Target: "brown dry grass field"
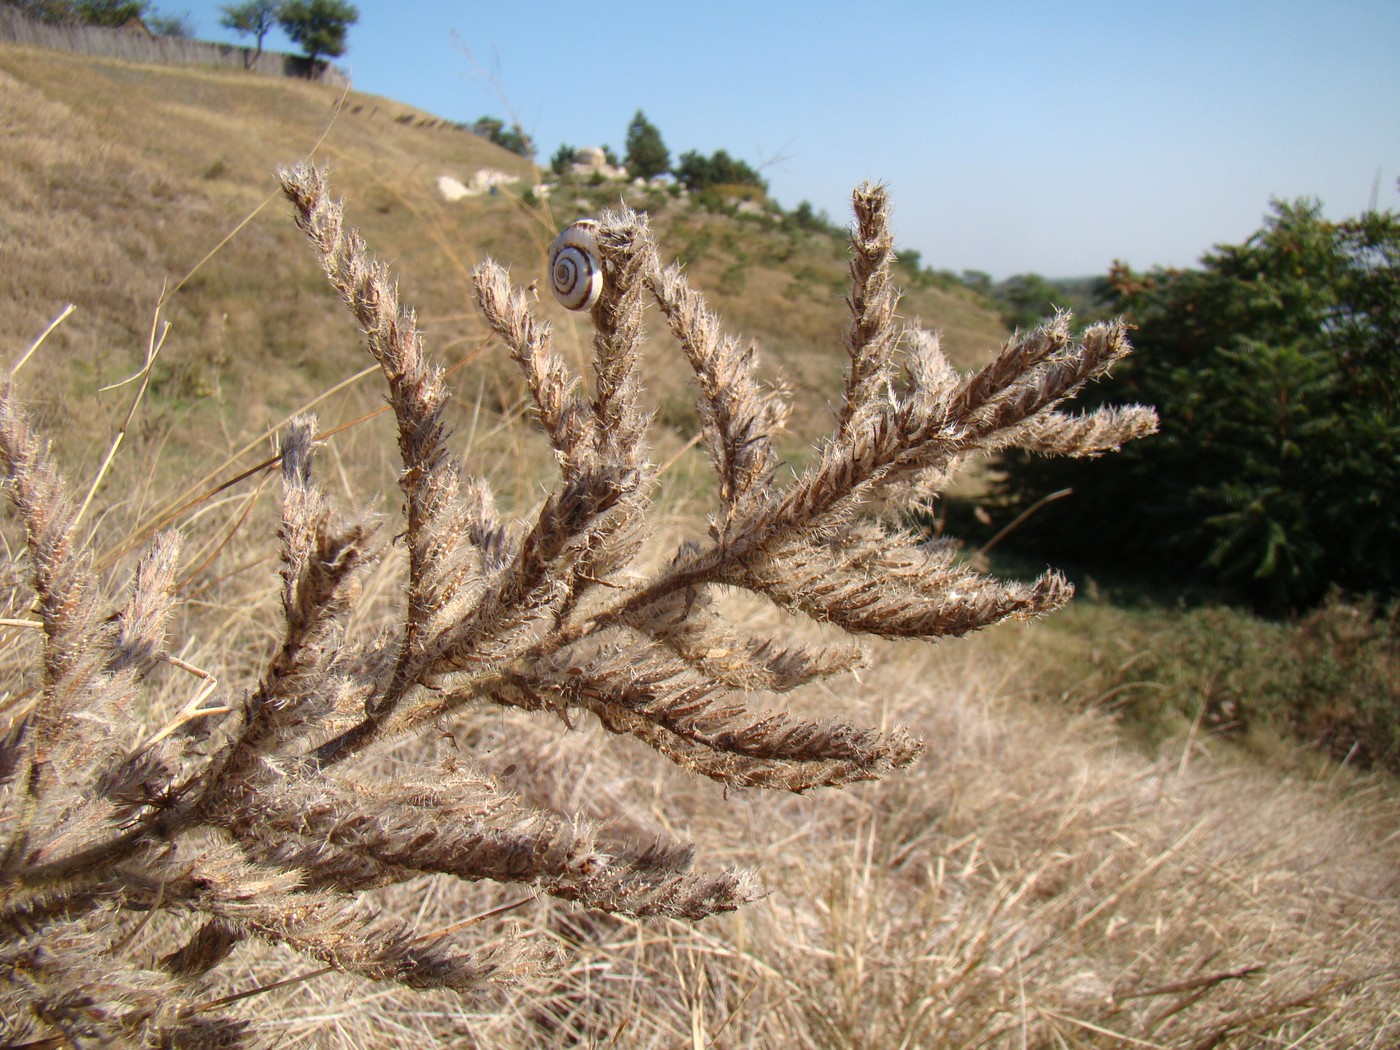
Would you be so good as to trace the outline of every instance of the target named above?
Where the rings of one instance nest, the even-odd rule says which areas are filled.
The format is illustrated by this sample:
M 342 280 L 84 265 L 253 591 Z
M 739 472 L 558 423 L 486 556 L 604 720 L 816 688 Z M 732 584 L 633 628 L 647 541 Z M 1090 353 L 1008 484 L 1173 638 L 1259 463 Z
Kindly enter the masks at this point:
M 852 789 L 791 797 L 731 791 L 687 775 L 635 742 L 513 711 L 484 710 L 378 755 L 384 767 L 423 767 L 468 754 L 536 803 L 602 821 L 619 836 L 690 839 L 706 864 L 757 869 L 769 896 L 732 916 L 699 923 L 631 921 L 550 904 L 513 888 L 432 878 L 383 894 L 382 904 L 431 930 L 503 904 L 525 902 L 474 929 L 482 941 L 518 928 L 560 949 L 550 976 L 471 999 L 408 992 L 316 969 L 307 959 L 244 943 L 222 970 L 223 986 L 281 1047 L 1314 1047 L 1385 1047 L 1400 1044 L 1400 798 L 1395 782 L 1306 757 L 1268 762 L 1189 727 L 1147 748 L 1131 742 L 1096 704 L 1062 702 L 1112 642 L 1113 615 L 1093 611 L 935 646 L 877 644 L 871 669 L 799 695 L 803 714 L 911 726 L 929 750 L 913 771 Z M 274 192 L 273 169 L 316 152 L 373 250 L 388 260 L 454 382 L 459 443 L 470 466 L 523 514 L 535 499 L 549 449 L 524 426 L 522 386 L 472 307 L 466 274 L 486 254 L 532 273 L 557 229 L 600 198 L 563 193 L 544 206 L 512 192 L 446 205 L 435 179 L 491 166 L 535 178 L 521 159 L 389 100 L 223 71 L 150 67 L 0 45 L 0 319 L 12 363 L 68 301 L 76 306 L 19 376 L 19 388 L 80 493 L 120 431 L 123 441 L 87 516 L 98 563 L 120 583 L 136 536 L 171 520 L 187 531 L 178 655 L 230 682 L 255 672 L 276 632 L 276 481 L 254 468 L 272 455 L 269 434 L 312 401 L 331 437 L 319 466 L 326 487 L 346 505 L 393 509 L 394 437 L 377 386 L 351 326 Z M 754 338 L 799 405 L 784 454 L 801 457 L 841 380 L 844 254 L 828 237 L 778 232 L 645 195 L 663 248 L 680 255 L 730 329 Z M 671 347 L 658 334 L 649 366 L 669 537 L 701 528 L 714 499 Z M 1006 336 L 995 316 L 969 295 L 923 287 L 901 309 L 940 330 L 955 362 L 969 366 Z M 32 640 L 15 635 L 0 643 L 6 705 L 31 682 Z M 358 630 L 369 631 L 397 599 L 393 565 L 367 580 Z M 775 616 L 732 598 L 758 631 L 819 631 Z M 548 303 L 563 348 L 582 355 L 584 328 Z M 28 606 L 22 571 L 6 562 L 7 617 Z M 143 364 L 162 323 L 171 325 L 129 426 Z M 169 931 L 153 921 L 136 946 L 158 957 Z

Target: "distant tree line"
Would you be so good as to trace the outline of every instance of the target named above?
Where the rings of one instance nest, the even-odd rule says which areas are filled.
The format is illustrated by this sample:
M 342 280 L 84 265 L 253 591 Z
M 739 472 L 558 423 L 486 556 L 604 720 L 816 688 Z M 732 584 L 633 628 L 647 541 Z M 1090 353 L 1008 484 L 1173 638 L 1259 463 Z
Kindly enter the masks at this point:
M 536 152 L 536 148 L 532 138 L 517 124 L 508 125 L 501 119 L 489 116 L 482 116 L 469 126 L 475 134 L 526 158 L 533 158 Z
M 666 175 L 672 175 L 678 184 L 693 192 L 701 192 L 719 187 L 746 187 L 766 196 L 768 185 L 755 168 L 721 149 L 708 156 L 694 150 L 681 153 L 674 164 L 659 129 L 639 109 L 627 127 L 625 139 L 625 154 L 621 159 L 607 146 L 602 147 L 607 162 L 613 166 L 624 167 L 633 178 L 651 179 Z M 569 174 L 575 151 L 573 146 L 561 145 L 551 159 L 551 168 L 558 176 Z
M 1084 321 L 1110 317 L 1116 302 L 1106 279 L 1102 277 L 1048 278 L 1038 273 L 1021 273 L 996 282 L 986 273 L 975 270 L 964 270 L 960 281 L 980 294 L 997 311 L 1008 328 L 1021 331 L 1033 328 L 1057 310 L 1068 310 Z
M 347 29 L 358 20 L 358 8 L 344 0 L 245 0 L 222 7 L 220 25 L 256 40 L 256 57 L 262 54 L 264 38 L 274 27 L 281 26 L 291 40 L 302 48 L 308 60 L 314 63 L 324 57 L 337 57 L 345 53 Z M 195 29 L 186 15 L 172 16 L 160 14 L 149 0 L 2 0 L 35 18 L 52 23 L 72 23 L 116 28 L 138 23 L 157 35 L 184 38 L 193 37 Z
M 138 21 L 156 35 L 186 38 L 193 36 L 193 28 L 186 15 L 171 16 L 158 13 L 149 0 L 4 0 L 9 6 L 17 8 L 33 18 L 52 23 L 71 23 L 115 28 Z

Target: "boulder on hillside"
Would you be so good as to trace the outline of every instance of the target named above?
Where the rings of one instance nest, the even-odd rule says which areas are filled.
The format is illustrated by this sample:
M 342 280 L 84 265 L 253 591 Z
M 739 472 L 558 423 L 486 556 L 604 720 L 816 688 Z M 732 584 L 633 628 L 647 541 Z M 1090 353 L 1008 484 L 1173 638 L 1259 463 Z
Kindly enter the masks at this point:
M 444 199 L 449 202 L 455 202 L 471 195 L 469 188 L 454 176 L 444 175 L 438 177 L 437 184 L 439 192 Z
M 596 174 L 608 179 L 624 179 L 628 177 L 625 168 L 609 164 L 604 150 L 598 147 L 581 147 L 574 150 L 571 164 L 574 175 L 588 179 Z
M 476 171 L 466 183 L 451 175 L 443 175 L 438 178 L 438 189 L 443 198 L 450 202 L 468 197 L 494 193 L 502 186 L 518 181 L 518 177 L 509 173 L 493 169 L 482 168 Z

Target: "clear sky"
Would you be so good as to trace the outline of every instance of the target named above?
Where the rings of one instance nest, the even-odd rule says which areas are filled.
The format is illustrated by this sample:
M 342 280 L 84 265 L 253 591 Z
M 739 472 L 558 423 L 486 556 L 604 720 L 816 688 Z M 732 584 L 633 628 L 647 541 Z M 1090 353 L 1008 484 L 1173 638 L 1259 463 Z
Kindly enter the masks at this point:
M 359 90 L 389 96 L 454 121 L 514 114 L 535 139 L 543 165 L 560 144 L 623 147 L 626 126 L 639 107 L 660 130 L 671 153 L 723 149 L 759 167 L 786 208 L 804 199 L 844 224 L 850 188 L 869 177 L 890 185 L 897 241 L 935 268 L 1072 276 L 1102 273 L 1118 257 L 1136 266 L 1192 265 L 1213 243 L 1241 241 L 1260 225 L 1271 198 L 1318 197 L 1333 218 L 1400 204 L 1400 4 L 1399 0 L 1073 2 L 729 2 L 725 0 L 565 3 L 518 0 L 362 0 L 342 64 Z M 218 25 L 222 0 L 155 0 L 158 12 L 188 15 L 201 39 L 248 42 Z M 266 47 L 296 50 L 275 30 Z

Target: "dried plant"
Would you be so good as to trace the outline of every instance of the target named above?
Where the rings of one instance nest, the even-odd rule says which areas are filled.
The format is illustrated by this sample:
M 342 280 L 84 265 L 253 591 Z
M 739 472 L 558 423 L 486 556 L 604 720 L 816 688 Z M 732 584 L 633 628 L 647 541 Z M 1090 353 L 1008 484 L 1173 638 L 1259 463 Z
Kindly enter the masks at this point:
M 528 522 L 503 524 L 487 484 L 462 472 L 443 416 L 447 388 L 383 265 L 372 260 L 314 169 L 284 172 L 283 188 L 335 288 L 349 306 L 386 381 L 402 458 L 406 591 L 396 627 L 364 642 L 346 635 L 362 575 L 389 547 L 370 522 L 340 517 L 312 478 L 315 421 L 296 419 L 282 441 L 281 639 L 256 683 L 213 688 L 160 731 L 143 723 L 151 673 L 165 660 L 179 545 L 175 533 L 159 536 L 141 561 L 124 604 L 109 613 L 60 476 L 6 384 L 0 392 L 0 443 L 10 496 L 24 524 L 42 642 L 42 688 L 0 739 L 0 1006 L 6 1040 L 231 1047 L 256 1038 L 211 990 L 215 969 L 244 938 L 279 942 L 339 970 L 414 987 L 469 989 L 531 971 L 547 953 L 529 938 L 476 948 L 376 913 L 363 891 L 431 873 L 514 884 L 605 912 L 699 919 L 753 901 L 761 891 L 748 871 L 695 871 L 686 845 L 605 843 L 596 828 L 534 806 L 463 761 L 412 779 L 372 777 L 352 762 L 381 743 L 487 702 L 571 717 L 587 710 L 609 731 L 633 735 L 682 767 L 729 785 L 805 791 L 877 777 L 914 761 L 922 746 L 910 733 L 804 720 L 752 700 L 852 670 L 866 658 L 857 642 L 790 647 L 726 621 L 715 599 L 718 588 L 739 588 L 853 635 L 933 639 L 1050 612 L 1069 599 L 1071 587 L 1054 572 L 1027 584 L 997 582 L 966 567 L 952 542 L 925 539 L 901 522 L 970 456 L 1014 445 L 1045 453 L 1092 456 L 1153 429 L 1154 415 L 1141 407 L 1072 417 L 1056 407 L 1129 351 L 1121 326 L 1101 325 L 1072 340 L 1067 316 L 1009 342 L 984 369 L 962 376 L 946 362 L 933 335 L 901 326 L 890 278 L 893 249 L 882 188 L 857 189 L 847 375 L 833 430 L 808 468 L 784 482 L 774 442 L 788 407 L 755 376 L 755 353 L 725 334 L 677 267 L 664 268 L 644 218 L 625 209 L 604 215 L 596 227 L 604 288 L 593 309 L 593 388 L 587 390 L 551 347 L 551 331 L 500 267 L 487 261 L 473 275 L 481 311 L 522 371 L 560 475 Z M 644 560 L 656 470 L 648 457 L 649 418 L 639 403 L 638 363 L 646 302 L 654 301 L 694 371 L 699 415 L 721 500 L 705 541 L 685 543 L 660 562 Z M 128 950 L 140 925 L 157 914 L 183 928 L 183 946 L 157 959 Z

